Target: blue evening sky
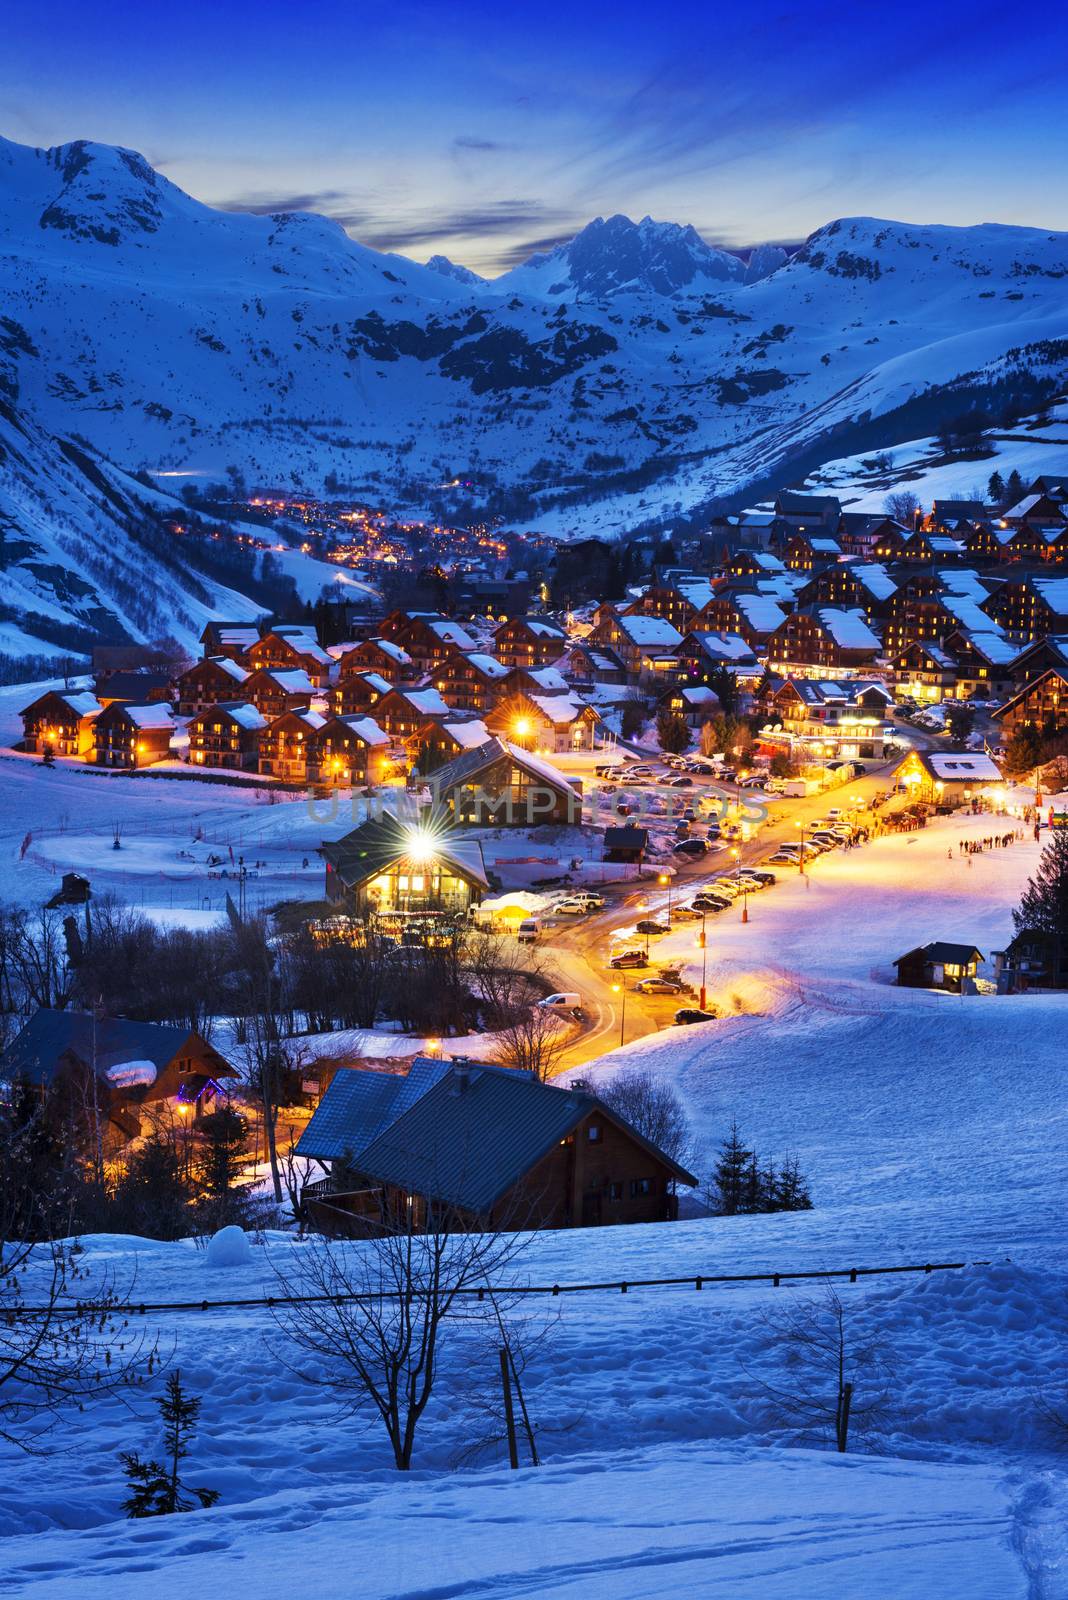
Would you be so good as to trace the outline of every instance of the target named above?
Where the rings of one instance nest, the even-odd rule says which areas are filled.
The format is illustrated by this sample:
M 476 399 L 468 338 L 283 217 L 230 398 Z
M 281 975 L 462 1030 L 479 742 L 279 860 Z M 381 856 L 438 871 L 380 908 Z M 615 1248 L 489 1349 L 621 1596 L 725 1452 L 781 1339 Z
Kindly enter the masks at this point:
M 192 0 L 176 5 L 127 0 L 5 0 L 0 42 L 0 134 L 40 146 L 84 137 L 138 149 L 179 186 L 212 205 L 269 210 L 303 206 L 339 217 L 355 238 L 422 259 L 438 251 L 489 274 L 611 212 L 693 223 L 707 239 L 732 246 L 800 238 L 833 217 L 861 213 L 920 222 L 1004 221 L 1068 230 L 1066 7 L 956 0 L 795 4 L 793 0 L 717 0 L 509 5 L 508 0 L 368 5 L 342 0 Z

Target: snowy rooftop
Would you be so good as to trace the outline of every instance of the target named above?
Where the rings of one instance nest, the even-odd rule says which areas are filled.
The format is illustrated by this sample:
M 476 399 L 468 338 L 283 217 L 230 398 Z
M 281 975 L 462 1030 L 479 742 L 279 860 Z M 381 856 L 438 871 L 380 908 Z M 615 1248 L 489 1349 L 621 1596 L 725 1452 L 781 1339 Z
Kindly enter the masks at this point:
M 138 728 L 143 730 L 173 728 L 173 717 L 170 707 L 162 703 L 138 706 L 124 705 L 122 709 Z
M 879 640 L 868 624 L 863 612 L 858 609 L 826 607 L 818 609 L 817 614 L 821 624 L 839 647 L 844 649 L 876 651 L 880 648 Z
M 682 642 L 682 637 L 673 625 L 664 618 L 642 614 L 620 616 L 617 624 L 633 644 L 646 648 L 673 650 Z

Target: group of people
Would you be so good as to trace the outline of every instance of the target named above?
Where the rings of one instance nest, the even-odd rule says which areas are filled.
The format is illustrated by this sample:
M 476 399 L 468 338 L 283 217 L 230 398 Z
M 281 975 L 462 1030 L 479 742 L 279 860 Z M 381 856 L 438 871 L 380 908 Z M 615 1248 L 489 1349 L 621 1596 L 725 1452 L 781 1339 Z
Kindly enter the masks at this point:
M 1024 837 L 1024 829 L 1014 829 L 1009 831 L 973 840 L 960 839 L 958 847 L 961 856 L 971 856 L 995 848 L 1005 848 Z M 947 852 L 951 860 L 953 855 L 952 845 Z

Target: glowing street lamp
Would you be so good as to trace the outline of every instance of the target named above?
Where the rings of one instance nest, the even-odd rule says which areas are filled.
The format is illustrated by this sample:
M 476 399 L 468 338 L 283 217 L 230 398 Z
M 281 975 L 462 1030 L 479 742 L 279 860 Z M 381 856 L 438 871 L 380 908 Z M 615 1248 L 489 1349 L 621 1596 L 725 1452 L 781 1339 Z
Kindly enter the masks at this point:
M 666 873 L 660 873 L 658 876 L 658 883 L 662 886 L 667 886 L 668 893 L 667 912 L 668 921 L 670 924 L 671 918 L 671 900 L 672 880 L 670 875 Z
M 736 887 L 741 890 L 743 900 L 742 923 L 748 923 L 748 886 L 742 882 L 740 875 L 740 853 L 738 847 L 732 847 L 731 854 L 735 861 L 735 877 Z
M 620 1047 L 624 1042 L 626 991 L 625 981 L 611 986 L 611 990 L 613 994 L 617 994 L 621 996 L 620 1012 Z
M 700 1007 L 702 1011 L 706 1009 L 707 950 L 706 933 L 706 913 L 702 912 L 701 917 L 701 927 L 698 939 L 698 945 L 702 953 L 702 977 L 700 993 Z
M 804 864 L 805 858 L 805 835 L 806 829 L 805 824 L 799 822 L 794 824 L 800 831 L 799 873 L 804 876 L 805 868 Z

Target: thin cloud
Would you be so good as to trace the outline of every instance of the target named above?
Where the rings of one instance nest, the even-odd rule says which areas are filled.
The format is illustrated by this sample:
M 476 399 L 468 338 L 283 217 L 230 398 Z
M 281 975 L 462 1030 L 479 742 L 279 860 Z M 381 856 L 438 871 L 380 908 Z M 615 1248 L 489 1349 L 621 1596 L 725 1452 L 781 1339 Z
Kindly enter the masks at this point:
M 481 153 L 499 152 L 510 148 L 505 144 L 498 141 L 470 136 L 459 136 L 453 140 L 453 149 L 459 151 Z

